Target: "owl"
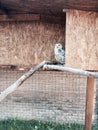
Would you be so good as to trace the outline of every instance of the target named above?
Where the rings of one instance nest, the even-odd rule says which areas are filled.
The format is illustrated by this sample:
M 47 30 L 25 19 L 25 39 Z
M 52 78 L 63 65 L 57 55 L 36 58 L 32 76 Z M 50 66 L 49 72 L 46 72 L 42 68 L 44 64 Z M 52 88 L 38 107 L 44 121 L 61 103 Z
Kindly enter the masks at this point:
M 61 43 L 56 43 L 58 44 L 55 44 L 54 50 L 54 54 L 56 61 L 62 64 L 65 64 L 65 51 Z

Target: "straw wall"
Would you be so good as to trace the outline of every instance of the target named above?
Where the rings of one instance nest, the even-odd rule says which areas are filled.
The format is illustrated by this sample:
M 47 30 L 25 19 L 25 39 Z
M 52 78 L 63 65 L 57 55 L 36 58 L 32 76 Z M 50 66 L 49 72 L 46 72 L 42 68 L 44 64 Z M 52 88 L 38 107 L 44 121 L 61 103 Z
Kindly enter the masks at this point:
M 66 65 L 72 67 L 88 70 L 98 70 L 98 13 L 91 12 L 79 11 L 71 10 L 66 12 L 66 52 Z
M 65 30 L 64 29 L 64 25 L 60 24 L 47 23 L 43 22 L 5 22 L 1 23 L 0 24 L 0 64 L 9 65 L 7 64 L 20 65 L 33 65 L 38 63 L 44 60 L 52 60 L 54 59 L 53 55 L 53 51 L 54 45 L 56 42 L 64 42 L 65 33 L 64 35 Z

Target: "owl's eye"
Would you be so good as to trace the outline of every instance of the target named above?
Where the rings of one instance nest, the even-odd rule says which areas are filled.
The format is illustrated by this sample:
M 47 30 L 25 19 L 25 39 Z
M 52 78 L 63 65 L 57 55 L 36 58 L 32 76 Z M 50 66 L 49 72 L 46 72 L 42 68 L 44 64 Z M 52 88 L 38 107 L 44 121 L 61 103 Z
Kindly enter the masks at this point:
M 61 45 L 58 45 L 58 47 L 61 47 Z

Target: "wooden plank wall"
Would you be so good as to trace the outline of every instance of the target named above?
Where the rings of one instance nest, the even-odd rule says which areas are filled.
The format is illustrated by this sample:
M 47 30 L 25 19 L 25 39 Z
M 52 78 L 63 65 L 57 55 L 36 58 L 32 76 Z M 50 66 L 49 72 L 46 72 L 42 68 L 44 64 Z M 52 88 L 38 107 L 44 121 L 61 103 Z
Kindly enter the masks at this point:
M 66 65 L 72 67 L 87 70 L 98 70 L 98 13 L 93 12 L 89 12 L 74 10 L 67 10 L 66 13 Z

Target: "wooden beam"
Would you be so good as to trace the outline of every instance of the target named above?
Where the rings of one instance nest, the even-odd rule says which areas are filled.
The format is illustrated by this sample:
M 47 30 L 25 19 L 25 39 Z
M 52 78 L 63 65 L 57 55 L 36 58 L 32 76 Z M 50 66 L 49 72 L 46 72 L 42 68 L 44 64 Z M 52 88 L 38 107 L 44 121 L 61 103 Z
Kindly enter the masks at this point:
M 8 15 L 2 15 L 1 13 L 0 18 L 0 22 L 4 22 L 19 21 L 38 21 L 52 23 L 58 23 L 56 24 L 60 23 L 65 24 L 65 17 L 55 16 L 46 15 L 36 14 L 11 14 L 7 16 Z
M 10 16 L 2 15 L 0 15 L 0 22 L 4 22 L 15 21 L 31 21 L 40 20 L 40 15 L 38 14 L 11 14 Z
M 85 130 L 91 130 L 92 124 L 92 119 L 93 109 L 93 105 L 94 91 L 94 78 L 88 77 L 87 79 L 87 83 L 86 96 L 86 104 L 85 117 Z
M 40 18 L 42 22 L 57 23 L 62 23 L 64 26 L 65 22 L 65 17 L 60 16 L 62 17 L 59 16 L 55 16 L 45 15 L 41 15 L 41 18 Z
M 46 14 L 50 14 L 59 15 L 59 16 L 63 14 L 62 11 L 63 8 L 68 9 L 75 9 L 89 11 L 97 11 L 98 13 L 98 0 L 68 0 L 70 1 L 66 0 L 53 0 L 55 1 L 49 0 L 0 0 L 0 1 L 2 4 L 1 8 L 2 10 L 6 9 L 11 12 L 11 11 L 18 12 L 30 12 L 37 13 Z

